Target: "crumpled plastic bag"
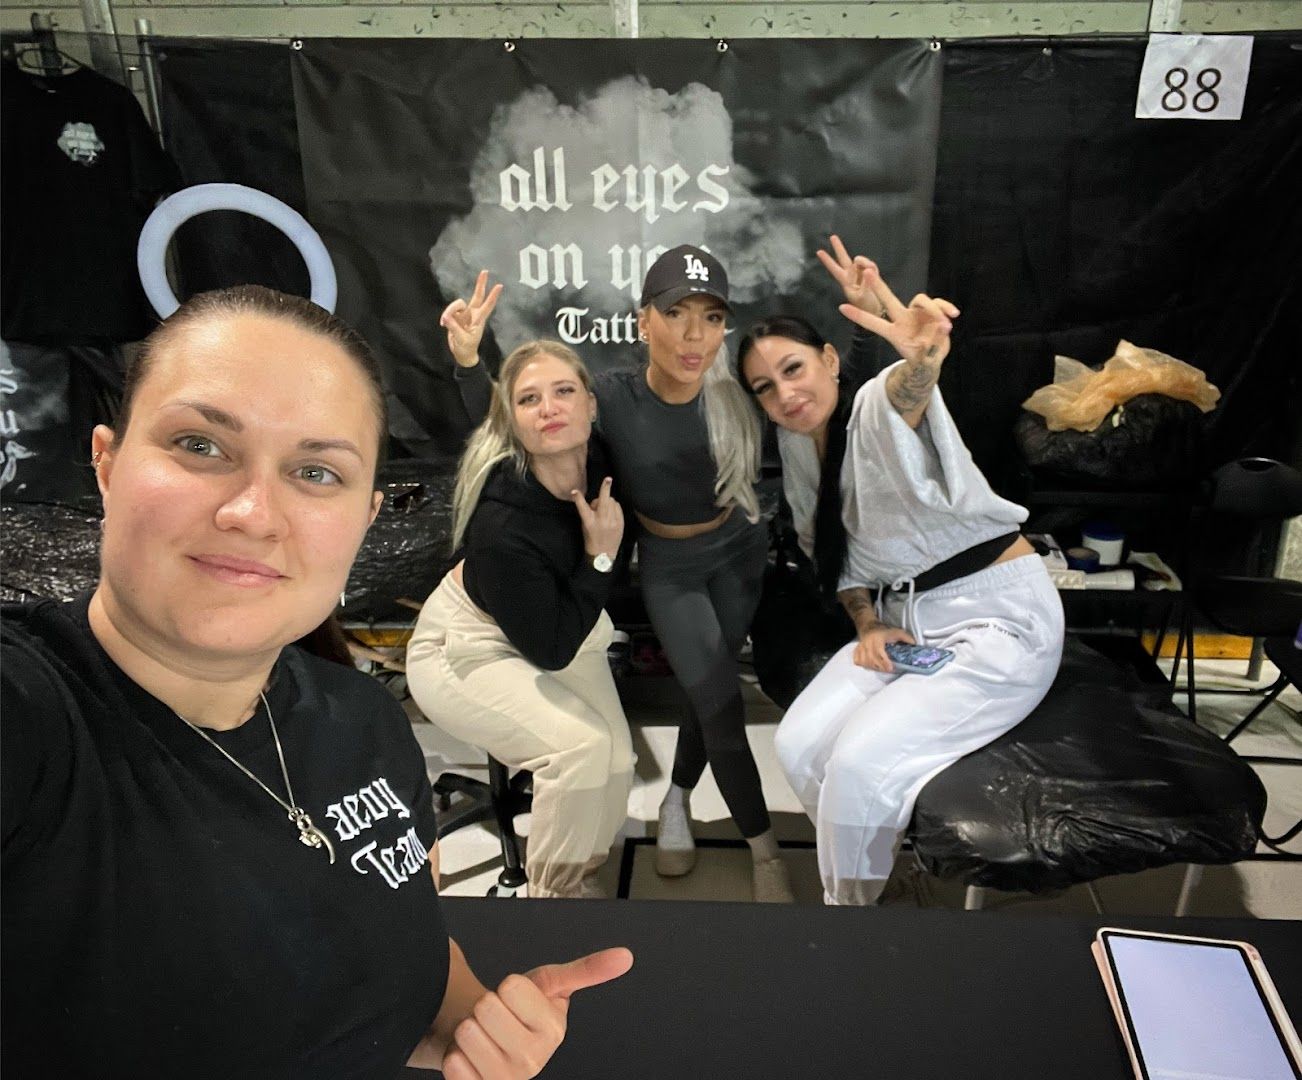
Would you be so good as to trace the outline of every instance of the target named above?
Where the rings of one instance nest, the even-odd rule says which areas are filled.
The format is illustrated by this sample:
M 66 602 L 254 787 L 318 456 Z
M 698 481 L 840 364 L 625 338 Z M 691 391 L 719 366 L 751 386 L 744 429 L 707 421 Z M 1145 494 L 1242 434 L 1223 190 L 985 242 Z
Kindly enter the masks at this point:
M 1221 393 L 1198 368 L 1153 349 L 1141 348 L 1121 339 L 1113 356 L 1097 370 L 1069 357 L 1056 356 L 1054 382 L 1036 391 L 1022 404 L 1025 409 L 1043 416 L 1050 431 L 1074 430 L 1086 432 L 1095 430 L 1114 408 L 1140 395 L 1154 393 L 1195 404 L 1204 414 L 1213 410 Z

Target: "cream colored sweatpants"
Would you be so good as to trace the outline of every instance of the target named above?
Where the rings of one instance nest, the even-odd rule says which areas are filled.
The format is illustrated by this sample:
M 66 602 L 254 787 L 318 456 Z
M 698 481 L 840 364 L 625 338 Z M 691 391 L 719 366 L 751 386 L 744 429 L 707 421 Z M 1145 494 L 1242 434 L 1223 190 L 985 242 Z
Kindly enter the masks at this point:
M 513 646 L 496 623 L 473 603 L 453 574 L 448 574 L 425 602 L 407 650 L 407 678 L 414 700 L 431 721 L 462 740 L 483 749 L 508 766 L 533 772 L 532 820 L 525 859 L 531 897 L 576 894 L 583 876 L 602 864 L 625 817 L 635 761 L 628 726 L 605 655 L 614 628 L 604 611 L 569 666 L 547 672 L 528 662 Z

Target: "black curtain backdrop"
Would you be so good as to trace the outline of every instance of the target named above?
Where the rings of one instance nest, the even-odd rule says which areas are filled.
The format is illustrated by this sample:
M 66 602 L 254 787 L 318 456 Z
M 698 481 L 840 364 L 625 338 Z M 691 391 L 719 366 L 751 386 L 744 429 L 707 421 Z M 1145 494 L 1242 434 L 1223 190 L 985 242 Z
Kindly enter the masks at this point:
M 307 212 L 287 46 L 267 43 L 160 40 L 156 48 L 162 85 L 160 99 L 165 141 L 180 163 L 186 186 L 214 182 L 239 183 L 268 192 L 302 214 Z M 174 245 L 179 296 L 236 284 L 255 283 L 302 295 L 309 294 L 308 273 L 300 255 L 280 231 L 260 220 L 234 211 L 213 211 L 195 218 L 178 228 Z
M 931 253 L 931 288 L 963 309 L 941 385 L 976 460 L 998 484 L 1017 462 L 1010 432 L 1023 400 L 1052 377 L 1055 353 L 1097 364 L 1111 355 L 1119 338 L 1161 350 L 1202 368 L 1225 395 L 1209 426 L 1208 466 L 1247 453 L 1297 457 L 1302 388 L 1298 325 L 1302 309 L 1302 55 L 1296 37 L 1257 39 L 1243 120 L 1236 122 L 1137 120 L 1133 111 L 1144 43 L 975 43 L 947 45 Z
M 1298 459 L 1302 226 L 1302 35 L 1257 37 L 1243 121 L 1218 122 L 1135 120 L 1133 113 L 1143 42 L 968 42 L 929 52 L 919 43 L 748 41 L 718 55 L 710 42 L 525 42 L 508 54 L 499 42 L 309 41 L 301 54 L 281 45 L 165 42 L 162 66 L 168 143 L 188 183 L 225 179 L 264 189 L 304 212 L 325 237 L 341 269 L 341 313 L 357 321 L 378 345 L 399 402 L 393 434 L 411 452 L 451 458 L 466 430 L 436 319 L 447 298 L 430 270 L 429 251 L 449 222 L 469 215 L 497 177 L 473 170 L 497 112 L 529 91 L 546 90 L 579 128 L 592 119 L 580 110 L 595 88 L 634 73 L 670 95 L 697 81 L 727 102 L 732 164 L 746 169 L 748 190 L 766 211 L 737 242 L 753 241 L 794 206 L 806 263 L 823 234 L 837 228 L 887 267 L 903 294 L 925 286 L 964 309 L 941 385 L 979 464 L 1004 488 L 1017 463 L 1010 432 L 1025 397 L 1051 379 L 1055 352 L 1097 364 L 1125 337 L 1201 366 L 1226 395 L 1210 427 L 1209 465 L 1246 452 Z M 275 231 L 235 215 L 213 214 L 181 230 L 180 256 L 187 289 L 248 279 L 306 292 L 302 262 Z M 788 292 L 751 282 L 756 298 L 743 313 L 795 308 L 845 342 L 830 290 L 812 273 Z M 917 145 L 936 75 L 928 57 L 945 72 L 934 149 Z M 610 164 L 624 165 L 638 128 L 611 115 Z M 934 157 L 934 198 L 928 242 L 926 217 L 906 210 Z M 921 127 L 894 142 L 878 142 L 907 116 Z M 513 242 L 499 252 L 495 273 L 511 282 Z M 550 309 L 533 316 L 532 334 L 555 334 Z M 714 248 L 732 267 L 734 237 Z

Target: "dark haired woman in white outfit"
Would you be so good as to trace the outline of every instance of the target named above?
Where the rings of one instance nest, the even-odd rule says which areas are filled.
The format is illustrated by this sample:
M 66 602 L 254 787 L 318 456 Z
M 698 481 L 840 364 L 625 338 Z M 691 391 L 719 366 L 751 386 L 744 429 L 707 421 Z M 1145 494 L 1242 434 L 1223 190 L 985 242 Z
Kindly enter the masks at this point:
M 997 496 L 974 464 L 936 386 L 956 307 L 921 294 L 905 307 L 867 258 L 852 258 L 835 236 L 832 253 L 818 255 L 847 295 L 840 311 L 862 328 L 888 340 L 903 358 L 858 389 L 838 381 L 840 357 L 807 322 L 786 316 L 754 327 L 738 348 L 740 375 L 779 430 L 785 489 L 806 552 L 825 563 L 816 567 L 821 580 L 831 582 L 858 630 L 791 705 L 777 732 L 777 752 L 793 788 L 816 825 L 819 863 L 827 904 L 870 904 L 880 896 L 920 789 L 937 772 L 1017 725 L 1045 695 L 1059 666 L 1063 637 L 1062 604 L 1038 556 L 1018 531 L 1026 510 Z M 885 650 L 894 641 L 951 649 L 955 659 L 933 674 L 896 674 Z

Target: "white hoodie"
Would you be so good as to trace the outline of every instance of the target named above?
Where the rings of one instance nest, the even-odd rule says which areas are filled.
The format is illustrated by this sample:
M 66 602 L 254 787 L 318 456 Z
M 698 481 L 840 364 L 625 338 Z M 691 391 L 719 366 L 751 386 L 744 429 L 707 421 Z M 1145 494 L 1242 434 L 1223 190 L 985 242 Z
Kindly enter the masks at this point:
M 919 428 L 912 430 L 888 399 L 885 384 L 894 364 L 860 387 L 852 407 L 841 474 L 842 520 L 847 532 L 847 552 L 837 589 L 884 586 L 899 589 L 930 568 L 971 547 L 1015 530 L 1028 516 L 1026 509 L 997 495 L 972 460 L 938 388 L 934 389 Z M 802 549 L 812 557 L 815 514 L 820 468 L 812 437 L 779 429 L 778 438 L 783 467 L 784 493 L 790 505 Z

